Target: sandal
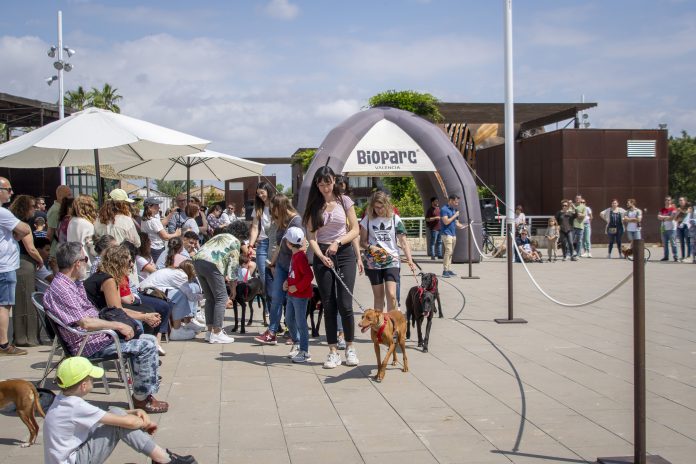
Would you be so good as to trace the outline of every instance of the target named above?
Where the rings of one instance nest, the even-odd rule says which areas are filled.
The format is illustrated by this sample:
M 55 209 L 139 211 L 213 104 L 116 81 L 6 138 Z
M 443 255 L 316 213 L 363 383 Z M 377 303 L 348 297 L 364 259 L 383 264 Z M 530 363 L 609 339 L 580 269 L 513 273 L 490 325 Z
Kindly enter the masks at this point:
M 168 411 L 169 405 L 167 402 L 161 401 L 156 400 L 152 395 L 148 395 L 144 400 L 137 400 L 133 397 L 133 405 L 135 409 L 143 409 L 146 413 L 151 414 L 165 413 Z

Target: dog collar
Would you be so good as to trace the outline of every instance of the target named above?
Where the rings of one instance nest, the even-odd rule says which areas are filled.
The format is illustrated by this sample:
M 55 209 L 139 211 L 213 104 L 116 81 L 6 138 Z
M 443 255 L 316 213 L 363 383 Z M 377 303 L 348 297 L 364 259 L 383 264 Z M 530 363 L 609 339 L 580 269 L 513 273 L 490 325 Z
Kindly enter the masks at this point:
M 388 313 L 383 313 L 384 320 L 383 324 L 380 327 L 377 333 L 378 342 L 379 341 L 380 341 L 386 327 L 389 317 Z

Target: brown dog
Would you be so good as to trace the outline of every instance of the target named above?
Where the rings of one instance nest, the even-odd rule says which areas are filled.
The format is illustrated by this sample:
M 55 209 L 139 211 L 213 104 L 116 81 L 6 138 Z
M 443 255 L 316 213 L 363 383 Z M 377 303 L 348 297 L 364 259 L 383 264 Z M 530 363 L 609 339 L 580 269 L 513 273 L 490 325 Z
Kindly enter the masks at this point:
M 397 361 L 395 335 L 398 339 L 398 343 L 401 348 L 403 359 L 403 372 L 408 372 L 408 363 L 406 351 L 406 337 L 407 325 L 406 320 L 403 315 L 399 310 L 394 310 L 384 313 L 373 309 L 369 309 L 365 311 L 359 324 L 362 333 L 371 330 L 371 338 L 373 342 L 377 361 L 378 371 L 374 378 L 378 383 L 383 380 L 386 370 L 387 363 L 391 355 L 393 359 L 392 365 L 396 365 Z M 388 346 L 387 354 L 383 361 L 381 358 L 380 343 Z
M 39 426 L 35 418 L 35 411 L 38 411 L 41 416 L 45 418 L 45 414 L 39 402 L 39 396 L 38 392 L 33 384 L 27 381 L 18 379 L 13 379 L 0 382 L 0 409 L 13 402 L 16 406 L 17 414 L 29 430 L 30 434 L 28 441 L 22 444 L 21 447 L 28 447 L 35 443 L 39 430 Z

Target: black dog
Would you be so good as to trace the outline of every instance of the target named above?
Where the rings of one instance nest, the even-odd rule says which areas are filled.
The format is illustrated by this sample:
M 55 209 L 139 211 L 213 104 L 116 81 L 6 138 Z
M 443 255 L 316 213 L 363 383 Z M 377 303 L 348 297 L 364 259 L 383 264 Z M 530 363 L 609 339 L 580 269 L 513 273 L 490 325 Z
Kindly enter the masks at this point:
M 311 323 L 311 331 L 312 337 L 319 337 L 319 329 L 321 322 L 323 314 L 323 306 L 319 292 L 319 290 L 317 286 L 313 284 L 312 286 L 313 290 L 312 297 L 308 300 L 306 316 L 310 319 Z M 317 311 L 318 315 L 317 320 L 315 326 L 314 312 Z
M 418 339 L 418 346 L 423 348 L 423 353 L 428 351 L 429 336 L 436 302 L 437 302 L 439 311 L 439 317 L 442 318 L 443 316 L 437 283 L 437 277 L 431 273 L 421 274 L 421 284 L 410 289 L 406 300 L 407 316 L 407 332 L 406 337 L 410 339 L 410 328 L 417 325 Z M 422 336 L 422 324 L 424 319 L 427 319 L 425 337 Z
M 259 278 L 255 277 L 243 282 L 238 282 L 236 289 L 236 296 L 233 302 L 233 307 L 235 320 L 235 324 L 231 331 L 236 332 L 239 328 L 238 303 L 242 309 L 241 328 L 240 333 L 246 333 L 245 326 L 251 326 L 253 321 L 253 302 L 258 296 L 264 304 L 258 307 L 265 307 L 265 293 L 263 289 L 263 284 Z M 250 315 L 248 322 L 245 325 L 245 317 L 247 304 L 249 305 Z

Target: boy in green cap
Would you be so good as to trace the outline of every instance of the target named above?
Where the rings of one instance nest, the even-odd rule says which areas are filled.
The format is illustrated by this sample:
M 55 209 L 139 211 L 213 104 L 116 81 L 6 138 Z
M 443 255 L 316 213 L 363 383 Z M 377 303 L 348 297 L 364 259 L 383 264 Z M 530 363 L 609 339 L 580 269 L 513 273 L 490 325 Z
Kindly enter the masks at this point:
M 46 464 L 75 464 L 86 463 L 93 464 L 106 462 L 121 439 L 134 450 L 151 458 L 153 463 L 197 463 L 192 456 L 179 456 L 157 445 L 151 437 L 157 429 L 157 425 L 151 421 L 147 413 L 140 409 L 126 411 L 120 408 L 112 408 L 107 412 L 82 399 L 93 390 L 93 378 L 102 378 L 104 370 L 91 364 L 86 357 L 72 357 L 64 360 L 57 368 L 57 381 L 61 391 L 46 414 L 44 425 L 44 455 Z

